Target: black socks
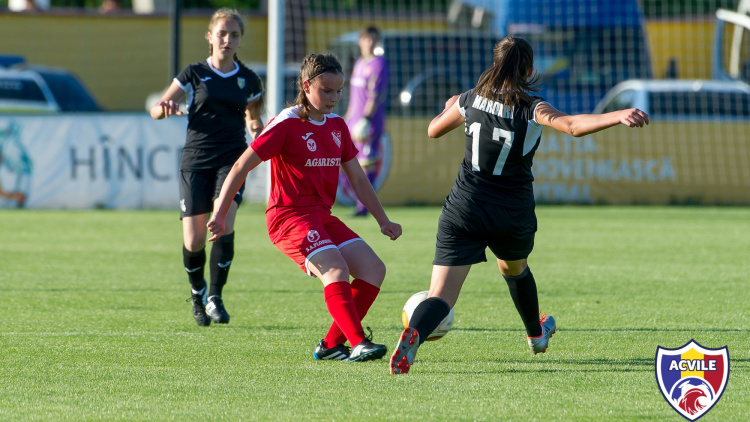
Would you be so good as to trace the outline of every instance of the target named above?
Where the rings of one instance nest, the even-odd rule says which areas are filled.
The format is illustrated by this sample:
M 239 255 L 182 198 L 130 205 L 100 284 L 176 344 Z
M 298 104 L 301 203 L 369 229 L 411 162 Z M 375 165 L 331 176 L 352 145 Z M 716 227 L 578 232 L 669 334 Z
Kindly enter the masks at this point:
M 528 337 L 535 337 L 542 334 L 539 319 L 539 310 L 537 290 L 534 278 L 528 266 L 523 273 L 517 276 L 507 276 L 503 275 L 508 285 L 509 291 L 516 308 L 524 323 Z
M 227 281 L 230 267 L 234 254 L 234 232 L 224 235 L 215 241 L 212 247 L 210 259 L 211 273 L 211 280 L 209 292 L 209 296 L 222 295 L 222 290 Z
M 183 244 L 183 263 L 193 290 L 197 292 L 206 287 L 204 277 L 204 268 L 206 260 L 206 256 L 205 249 L 193 252 L 187 250 Z
M 415 329 L 419 332 L 420 346 L 427 338 L 439 325 L 442 321 L 449 313 L 451 309 L 447 302 L 437 297 L 428 297 L 415 308 L 408 326 Z

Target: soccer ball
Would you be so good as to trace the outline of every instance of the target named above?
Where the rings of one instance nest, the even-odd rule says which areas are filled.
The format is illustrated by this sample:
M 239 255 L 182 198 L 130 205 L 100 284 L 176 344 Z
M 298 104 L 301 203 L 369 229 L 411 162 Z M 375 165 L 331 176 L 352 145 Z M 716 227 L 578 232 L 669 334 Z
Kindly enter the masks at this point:
M 404 328 L 408 328 L 411 317 L 415 309 L 420 303 L 426 299 L 428 295 L 428 291 L 423 291 L 416 293 L 409 298 L 405 304 L 402 311 L 402 321 Z M 449 313 L 432 333 L 427 337 L 426 341 L 432 341 L 440 339 L 450 331 L 454 320 L 454 311 L 452 308 Z

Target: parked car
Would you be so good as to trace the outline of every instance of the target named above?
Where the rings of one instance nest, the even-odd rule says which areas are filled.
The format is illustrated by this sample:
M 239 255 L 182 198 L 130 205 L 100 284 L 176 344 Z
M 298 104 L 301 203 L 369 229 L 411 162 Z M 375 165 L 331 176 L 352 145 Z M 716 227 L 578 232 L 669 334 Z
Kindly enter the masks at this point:
M 636 129 L 619 125 L 608 130 L 576 138 L 549 128 L 545 129 L 534 158 L 535 193 L 538 203 L 574 203 L 627 205 L 638 204 L 666 205 L 671 204 L 750 205 L 750 85 L 742 82 L 707 80 L 628 80 L 613 87 L 596 107 L 594 114 L 636 107 L 649 113 L 650 125 Z
M 647 112 L 652 119 L 697 121 L 704 120 L 750 120 L 750 85 L 740 81 L 710 80 L 630 80 L 619 83 L 611 89 L 596 107 L 593 113 L 603 113 L 635 107 Z
M 4 63 L 14 63 L 9 67 L 0 67 L 0 113 L 46 113 L 69 112 L 97 112 L 102 110 L 98 103 L 82 83 L 71 73 L 63 69 L 38 66 L 28 66 L 18 61 L 3 60 Z
M 493 65 L 493 46 L 509 33 L 529 40 L 534 50 L 534 62 L 540 78 L 540 95 L 560 110 L 570 114 L 589 113 L 611 87 L 622 80 L 651 77 L 651 64 L 645 36 L 643 15 L 638 0 L 560 0 L 553 2 L 546 0 L 471 0 L 464 3 L 482 8 L 483 14 L 490 15 L 491 31 L 457 30 L 448 32 L 426 31 L 382 31 L 379 51 L 387 60 L 391 71 L 388 115 L 427 116 L 439 113 L 450 96 L 473 88 L 482 72 Z M 340 59 L 347 75 L 351 73 L 355 59 L 360 56 L 357 31 L 340 35 L 328 46 Z
M 290 104 L 295 100 L 298 92 L 297 85 L 297 78 L 299 74 L 301 63 L 295 63 L 291 62 L 285 64 L 284 68 L 283 93 L 283 98 L 282 105 Z M 262 81 L 265 93 L 268 93 L 267 80 L 267 63 L 260 63 L 252 62 L 245 64 L 251 69 L 256 72 Z M 343 113 L 338 105 L 335 112 L 339 113 Z
M 570 114 L 590 113 L 607 92 L 617 83 L 629 79 L 644 79 L 652 77 L 650 56 L 645 29 L 645 22 L 641 2 L 635 0 L 462 0 L 467 4 L 480 8 L 490 15 L 490 28 L 499 38 L 511 34 L 529 40 L 534 50 L 534 62 L 539 75 L 541 88 L 540 95 L 560 110 Z
M 443 109 L 445 101 L 452 96 L 472 88 L 483 71 L 492 66 L 492 50 L 500 38 L 492 34 L 473 31 L 440 32 L 382 31 L 380 43 L 375 52 L 384 56 L 389 64 L 390 75 L 389 82 L 389 97 L 387 111 L 388 115 L 425 116 L 433 116 Z M 330 49 L 339 59 L 347 76 L 351 74 L 355 61 L 361 55 L 358 44 L 359 32 L 350 32 L 341 35 L 331 42 Z M 348 103 L 348 95 L 343 95 L 338 106 L 339 110 L 346 110 Z

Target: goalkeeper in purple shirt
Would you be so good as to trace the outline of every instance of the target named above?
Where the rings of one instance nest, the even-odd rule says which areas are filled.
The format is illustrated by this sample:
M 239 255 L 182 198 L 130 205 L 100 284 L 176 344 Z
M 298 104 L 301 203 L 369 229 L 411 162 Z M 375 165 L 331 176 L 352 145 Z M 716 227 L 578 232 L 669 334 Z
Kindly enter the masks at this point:
M 359 150 L 358 159 L 373 186 L 377 175 L 377 168 L 376 164 L 380 158 L 380 143 L 385 127 L 385 112 L 389 79 L 389 72 L 386 60 L 381 56 L 374 55 L 375 48 L 381 38 L 378 29 L 372 26 L 368 26 L 361 31 L 358 43 L 362 55 L 355 63 L 350 79 L 350 96 L 348 108 L 345 118 L 356 146 Z M 367 210 L 357 199 L 355 216 L 367 216 Z

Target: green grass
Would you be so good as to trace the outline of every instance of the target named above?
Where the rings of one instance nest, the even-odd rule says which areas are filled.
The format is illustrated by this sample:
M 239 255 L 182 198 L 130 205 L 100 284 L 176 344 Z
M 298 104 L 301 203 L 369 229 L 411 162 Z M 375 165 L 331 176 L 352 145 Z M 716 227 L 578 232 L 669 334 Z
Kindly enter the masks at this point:
M 198 327 L 192 319 L 188 283 L 181 264 L 181 228 L 176 212 L 72 211 L 0 210 L 0 313 L 0 421 L 145 420 L 573 420 L 684 420 L 665 402 L 655 382 L 654 361 L 657 346 L 676 348 L 693 339 L 710 348 L 728 346 L 731 369 L 727 389 L 719 402 L 701 421 L 750 421 L 750 294 L 747 287 L 750 270 L 750 210 L 745 208 L 579 207 L 538 207 L 539 231 L 530 264 L 537 280 L 542 310 L 557 317 L 559 328 L 546 355 L 531 356 L 526 345 L 521 323 L 494 262 L 474 266 L 456 306 L 454 329 L 443 339 L 423 346 L 409 375 L 391 376 L 385 360 L 361 363 L 314 361 L 311 351 L 330 325 L 319 282 L 305 275 L 270 243 L 266 234 L 262 206 L 243 206 L 238 219 L 236 253 L 224 299 L 233 320 L 226 326 Z M 371 244 L 388 266 L 388 275 L 379 298 L 365 319 L 377 339 L 392 348 L 401 330 L 400 308 L 411 293 L 428 288 L 438 208 L 389 208 L 390 217 L 403 225 L 405 235 L 394 243 L 381 235 L 373 219 L 344 219 Z M 336 209 L 335 213 L 345 217 L 350 210 Z

